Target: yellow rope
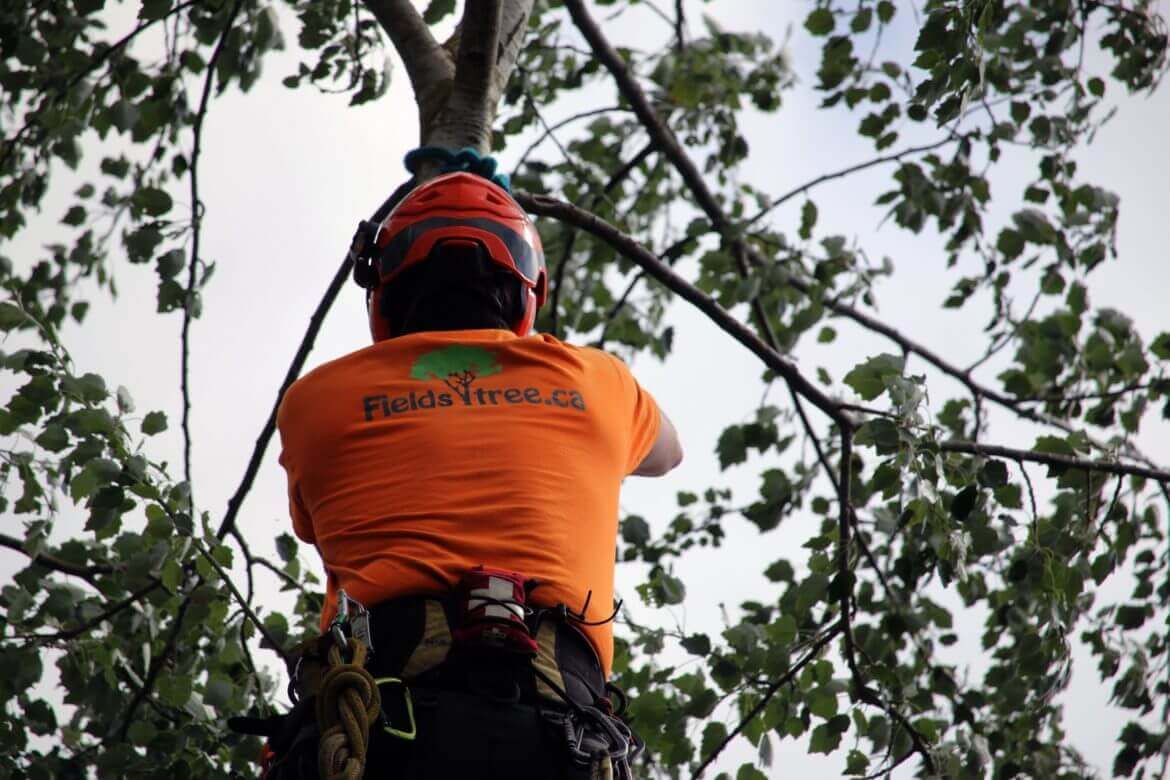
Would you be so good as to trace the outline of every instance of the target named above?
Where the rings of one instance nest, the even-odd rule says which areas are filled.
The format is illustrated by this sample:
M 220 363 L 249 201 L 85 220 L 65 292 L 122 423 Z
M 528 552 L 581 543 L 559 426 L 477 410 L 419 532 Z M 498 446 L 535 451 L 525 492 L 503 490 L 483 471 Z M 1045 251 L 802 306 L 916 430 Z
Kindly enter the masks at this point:
M 363 775 L 368 747 L 370 727 L 379 715 L 381 706 L 379 691 L 372 675 L 364 667 L 367 648 L 360 642 L 350 637 L 346 647 L 352 657 L 348 664 L 343 661 L 340 648 L 336 646 L 331 647 L 328 654 L 328 670 L 322 679 L 317 701 L 317 721 L 321 732 L 318 757 L 320 775 L 323 780 L 359 780 Z

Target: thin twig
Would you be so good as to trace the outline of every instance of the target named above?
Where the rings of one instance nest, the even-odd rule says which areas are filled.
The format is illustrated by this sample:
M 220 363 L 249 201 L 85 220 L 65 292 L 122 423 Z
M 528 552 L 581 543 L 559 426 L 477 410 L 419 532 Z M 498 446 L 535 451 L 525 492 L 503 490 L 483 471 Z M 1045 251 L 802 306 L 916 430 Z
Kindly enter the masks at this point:
M 841 630 L 838 624 L 830 628 L 816 641 L 803 658 L 790 668 L 778 679 L 769 685 L 762 694 L 758 702 L 743 716 L 738 724 L 702 761 L 692 775 L 692 780 L 698 780 L 706 770 L 724 750 L 763 710 L 769 702 L 782 687 L 790 682 L 808 663 L 819 655 L 822 648 L 832 640 Z
M 288 654 L 255 613 L 231 580 L 227 573 L 210 552 L 199 540 L 191 536 L 192 542 L 196 549 L 216 572 L 225 586 L 230 592 L 245 615 L 249 618 L 266 641 L 287 665 L 289 660 Z
M 536 149 L 556 131 L 576 121 L 598 115 L 615 112 L 628 111 L 628 109 L 620 106 L 610 106 L 601 108 L 588 110 L 574 114 L 551 125 L 545 124 L 542 118 L 541 121 L 545 128 L 544 132 L 526 148 L 525 152 L 521 154 L 513 170 L 513 176 L 517 175 L 521 168 Z
M 192 243 L 190 264 L 184 302 L 181 335 L 181 363 L 182 429 L 185 479 L 188 487 L 188 511 L 196 515 L 191 466 L 192 454 L 192 439 L 190 429 L 190 328 L 193 316 L 195 289 L 197 277 L 201 262 L 199 254 L 203 211 L 199 195 L 198 169 L 202 146 L 202 132 L 216 73 L 216 67 L 235 19 L 242 6 L 242 0 L 236 0 L 227 18 L 207 65 L 200 102 L 193 124 L 193 145 L 189 168 Z
M 746 230 L 777 208 L 792 199 L 823 183 L 841 178 L 885 163 L 898 161 L 907 156 L 932 151 L 960 139 L 953 135 L 933 143 L 909 148 L 896 153 L 882 156 L 829 173 L 819 176 L 793 188 L 777 199 L 771 202 L 742 224 L 742 228 Z

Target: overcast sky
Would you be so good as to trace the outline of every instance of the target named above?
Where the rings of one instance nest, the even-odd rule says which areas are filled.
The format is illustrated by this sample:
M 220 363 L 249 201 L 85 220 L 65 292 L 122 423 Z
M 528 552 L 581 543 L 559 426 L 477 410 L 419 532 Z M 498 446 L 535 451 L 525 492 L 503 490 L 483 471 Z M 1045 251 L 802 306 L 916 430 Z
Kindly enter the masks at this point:
M 347 98 L 284 89 L 278 81 L 296 68 L 296 51 L 271 58 L 263 80 L 246 96 L 233 91 L 214 103 L 207 124 L 201 180 L 207 213 L 204 224 L 205 257 L 218 263 L 201 318 L 193 325 L 192 364 L 195 496 L 200 507 L 222 517 L 312 311 L 339 263 L 354 226 L 405 178 L 400 158 L 418 142 L 415 111 L 404 70 L 397 65 L 389 94 L 375 105 L 346 110 Z M 681 302 L 669 315 L 676 328 L 675 354 L 662 364 L 647 357 L 635 361 L 634 371 L 678 424 L 688 454 L 684 465 L 663 480 L 628 480 L 622 510 L 639 514 L 661 529 L 674 514 L 676 491 L 726 483 L 743 502 L 756 495 L 760 462 L 720 475 L 712 448 L 723 426 L 750 418 L 763 392 L 758 361 Z M 1170 326 L 1165 297 L 1170 284 L 1164 210 L 1170 199 L 1170 157 L 1164 149 L 1170 126 L 1170 98 L 1165 93 L 1125 98 L 1118 116 L 1078 158 L 1084 178 L 1121 194 L 1120 262 L 1112 262 L 1091 277 L 1090 304 L 1115 306 L 1135 318 L 1147 339 Z M 776 194 L 825 172 L 874 156 L 854 132 L 859 116 L 815 111 L 819 98 L 812 88 L 819 50 L 800 27 L 807 4 L 722 0 L 705 4 L 690 3 L 692 33 L 702 34 L 699 11 L 711 14 L 728 30 L 762 30 L 781 42 L 793 26 L 790 53 L 800 79 L 778 114 L 748 120 L 751 155 L 744 176 Z M 941 242 L 880 226 L 882 213 L 870 205 L 893 171 L 883 168 L 814 190 L 821 216 L 818 231 L 839 232 L 864 244 L 874 259 L 889 255 L 899 272 L 879 288 L 880 316 L 961 364 L 977 357 L 984 347 L 981 313 L 939 311 L 956 276 L 945 271 Z M 168 459 L 180 474 L 178 373 L 179 315 L 156 316 L 153 268 L 121 266 L 117 269 L 118 305 L 94 305 L 84 327 L 67 326 L 63 337 L 79 368 L 130 388 L 141 412 L 163 408 L 171 419 L 171 430 L 151 442 L 153 457 Z M 632 592 L 642 573 L 637 567 L 619 567 L 619 587 L 639 620 L 719 633 L 721 602 L 733 608 L 764 584 L 761 569 L 782 554 L 803 561 L 801 545 L 816 523 L 798 516 L 762 538 L 741 520 L 727 523 L 734 536 L 722 550 L 696 552 L 679 566 L 690 593 L 684 609 L 657 615 Z M 1101 729 L 1107 692 L 1094 682 L 1091 662 L 1066 696 L 1069 740 L 1108 775 L 1116 728 Z M 241 525 L 260 553 L 273 555 L 271 539 L 288 529 L 283 476 L 272 447 L 242 514 Z M 348 284 L 319 337 L 309 368 L 368 342 L 360 290 Z M 843 337 L 829 348 L 804 348 L 796 356 L 803 370 L 825 366 L 836 380 L 858 361 L 892 346 L 834 322 Z M 38 246 L 55 239 L 72 181 L 60 177 L 40 219 L 3 250 L 22 269 L 39 257 Z M 775 743 L 776 763 L 792 776 L 836 777 L 843 758 L 808 757 L 802 740 Z M 992 179 L 1000 219 L 1017 206 L 1019 189 L 1032 175 L 1034 160 L 1015 154 Z M 671 33 L 663 23 L 647 13 L 607 29 L 618 42 L 650 49 Z M 1170 427 L 1150 418 L 1140 441 L 1160 462 L 1170 463 Z M 1029 447 L 1035 432 L 993 417 L 992 441 Z M 961 660 L 979 670 L 978 622 L 966 621 Z M 20 557 L 0 549 L 0 582 L 9 576 Z M 954 389 L 932 376 L 932 399 L 946 398 Z M 76 515 L 65 514 L 57 535 L 77 532 Z M 790 230 L 795 224 L 794 211 L 780 211 L 774 223 Z M 518 154 L 515 148 L 501 155 L 506 170 Z M 286 18 L 285 38 L 295 40 L 295 24 Z M 784 407 L 786 394 L 775 387 L 773 401 Z M 305 548 L 303 560 L 316 567 L 316 554 Z M 176 202 L 186 207 L 186 190 L 175 192 Z M 550 122 L 574 112 L 567 107 Z

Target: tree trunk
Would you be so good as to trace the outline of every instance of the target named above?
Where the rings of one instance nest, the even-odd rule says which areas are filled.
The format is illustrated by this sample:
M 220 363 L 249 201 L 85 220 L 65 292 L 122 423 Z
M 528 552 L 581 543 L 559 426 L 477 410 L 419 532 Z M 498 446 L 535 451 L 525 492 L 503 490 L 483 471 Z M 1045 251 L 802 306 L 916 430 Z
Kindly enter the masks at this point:
M 461 22 L 450 39 L 441 45 L 433 38 L 428 27 L 409 0 L 364 0 L 367 6 L 387 32 L 405 64 L 418 103 L 421 144 L 453 149 L 471 148 L 484 155 L 491 149 L 491 130 L 502 94 L 516 62 L 534 0 L 466 0 Z M 424 164 L 417 173 L 421 181 L 432 177 L 438 172 L 438 164 Z

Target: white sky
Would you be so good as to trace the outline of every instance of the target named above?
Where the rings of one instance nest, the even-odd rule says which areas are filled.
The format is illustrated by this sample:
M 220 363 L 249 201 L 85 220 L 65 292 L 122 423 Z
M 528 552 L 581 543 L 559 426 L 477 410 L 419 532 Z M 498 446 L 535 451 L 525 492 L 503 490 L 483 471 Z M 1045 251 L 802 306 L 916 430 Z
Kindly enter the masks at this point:
M 233 91 L 214 103 L 206 127 L 202 173 L 205 257 L 218 263 L 201 318 L 193 325 L 192 368 L 195 497 L 200 507 L 221 518 L 316 303 L 340 261 L 354 226 L 405 178 L 400 158 L 418 142 L 415 111 L 404 70 L 397 64 L 389 94 L 375 105 L 346 110 L 347 97 L 286 90 L 278 82 L 295 68 L 295 51 L 271 59 L 264 77 L 247 96 Z M 681 302 L 669 315 L 676 328 L 675 354 L 663 364 L 643 357 L 634 370 L 679 426 L 688 454 L 683 466 L 662 480 L 629 480 L 624 491 L 623 510 L 641 514 L 659 529 L 674 515 L 676 491 L 726 483 L 745 502 L 757 492 L 759 461 L 721 475 L 712 449 L 723 426 L 750 418 L 763 392 L 758 362 L 748 353 Z M 1170 95 L 1126 98 L 1118 116 L 1078 158 L 1083 178 L 1121 194 L 1120 262 L 1111 262 L 1092 276 L 1090 303 L 1118 307 L 1136 319 L 1146 339 L 1170 327 L 1164 296 L 1170 285 L 1170 258 L 1164 245 L 1164 204 L 1170 201 L 1170 157 L 1164 147 L 1170 124 Z M 778 114 L 749 121 L 751 152 L 744 176 L 777 194 L 824 172 L 875 156 L 853 132 L 860 115 L 818 112 L 814 77 L 819 51 L 801 28 L 806 4 L 721 0 L 690 7 L 692 34 L 703 34 L 698 12 L 710 13 L 728 30 L 761 30 L 782 42 L 792 26 L 791 57 L 800 78 Z M 820 210 L 818 233 L 840 232 L 863 243 L 874 259 L 890 255 L 899 273 L 879 288 L 880 315 L 962 365 L 982 353 L 982 308 L 943 313 L 938 307 L 956 277 L 945 272 L 940 241 L 879 226 L 882 214 L 870 205 L 893 171 L 885 167 L 813 191 Z M 140 412 L 167 410 L 172 428 L 151 442 L 151 453 L 181 471 L 178 344 L 180 316 L 156 316 L 153 266 L 117 269 L 118 305 L 94 305 L 84 327 L 66 327 L 63 338 L 79 367 L 131 388 Z M 763 567 L 783 554 L 798 563 L 815 522 L 806 517 L 789 520 L 762 538 L 743 520 L 725 523 L 734 536 L 721 550 L 696 552 L 679 565 L 690 594 L 684 610 L 663 616 L 636 602 L 637 567 L 619 567 L 619 585 L 639 620 L 719 633 L 719 603 L 731 607 L 761 591 Z M 1066 696 L 1069 740 L 1107 775 L 1121 713 L 1109 709 L 1090 662 Z M 284 483 L 273 446 L 239 520 L 258 553 L 275 557 L 270 540 L 287 529 Z M 359 289 L 348 284 L 318 338 L 307 368 L 368 343 Z M 823 364 L 837 380 L 856 362 L 893 346 L 833 322 L 842 336 L 830 348 L 802 349 L 795 357 L 808 372 Z M 44 217 L 4 249 L 20 270 L 38 258 L 37 246 L 54 240 L 72 188 L 63 176 L 46 202 Z M 809 757 L 803 741 L 774 742 L 774 770 L 792 776 L 835 777 L 844 755 Z M 1017 207 L 1021 185 L 1032 176 L 1033 162 L 1009 158 L 992 179 L 999 219 Z M 648 13 L 607 28 L 618 42 L 650 49 L 670 34 L 665 25 Z M 1161 463 L 1170 463 L 1170 426 L 1150 417 L 1141 441 Z M 996 416 L 990 441 L 1020 447 L 1030 446 L 1035 433 Z M 977 621 L 960 622 L 962 660 L 980 668 Z M 0 549 L 0 568 L 5 580 L 20 562 L 19 555 Z M 932 376 L 932 399 L 946 399 L 955 389 Z M 793 230 L 800 199 L 774 223 Z M 57 527 L 64 537 L 81 526 L 68 512 Z M 500 156 L 506 171 L 525 143 Z M 787 394 L 775 388 L 772 401 L 785 408 Z M 15 518 L 6 518 L 4 531 L 19 533 Z M 186 189 L 174 193 L 180 208 L 187 207 Z M 286 20 L 285 38 L 294 42 L 296 28 Z M 303 561 L 316 567 L 315 552 L 304 550 Z M 550 122 L 580 110 L 564 107 Z M 993 385 L 994 366 L 983 375 Z

